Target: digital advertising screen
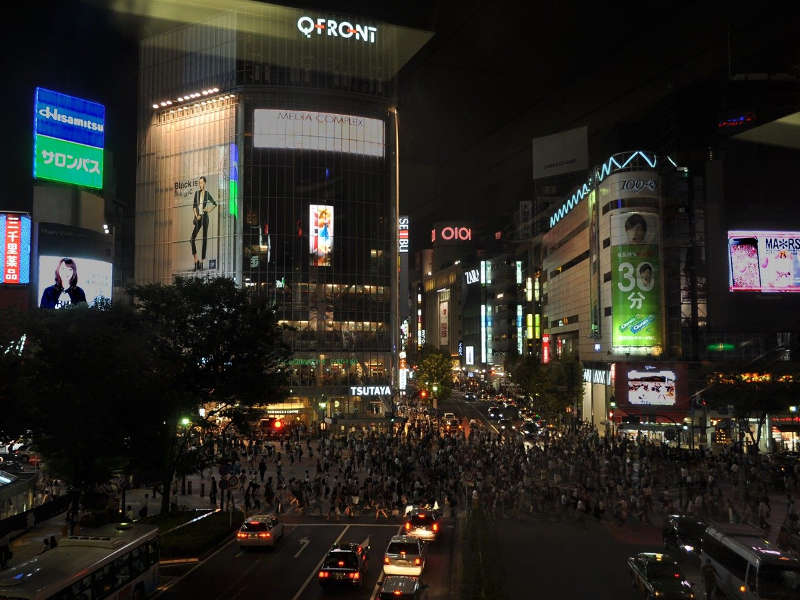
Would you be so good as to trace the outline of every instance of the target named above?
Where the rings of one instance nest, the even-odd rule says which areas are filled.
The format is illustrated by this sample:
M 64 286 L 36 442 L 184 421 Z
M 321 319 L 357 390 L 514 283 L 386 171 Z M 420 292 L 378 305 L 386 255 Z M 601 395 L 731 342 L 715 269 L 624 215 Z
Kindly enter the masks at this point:
M 37 293 L 40 308 L 49 309 L 57 309 L 84 304 L 92 306 L 102 299 L 112 300 L 113 249 L 110 235 L 81 228 L 41 222 L 38 226 L 38 262 Z
M 359 116 L 284 109 L 255 109 L 254 116 L 253 146 L 257 148 L 312 150 L 338 152 L 378 157 L 383 157 L 385 152 L 385 139 L 384 124 L 383 120 Z
M 310 265 L 317 267 L 330 267 L 332 263 L 332 258 L 334 235 L 334 207 L 329 205 L 321 205 L 311 204 L 309 208 L 309 243 Z
M 682 363 L 618 363 L 615 368 L 616 402 L 624 410 L 629 413 L 645 412 L 656 413 L 660 412 L 670 413 L 681 412 L 688 409 L 688 377 L 686 365 Z
M 31 238 L 31 218 L 29 214 L 13 213 L 0 213 L 0 265 L 2 269 L 2 278 L 0 284 L 16 286 L 29 284 L 30 280 Z
M 782 231 L 728 231 L 729 292 L 785 292 L 789 293 L 800 292 L 800 232 Z
M 659 249 L 659 216 L 653 213 L 628 212 L 611 215 L 611 275 L 612 309 L 612 346 L 616 348 L 637 348 L 660 347 L 662 343 L 661 268 Z
M 99 103 L 46 89 L 37 86 L 34 99 L 34 143 L 33 178 L 72 184 L 101 190 L 103 186 L 103 159 L 105 116 L 105 107 Z

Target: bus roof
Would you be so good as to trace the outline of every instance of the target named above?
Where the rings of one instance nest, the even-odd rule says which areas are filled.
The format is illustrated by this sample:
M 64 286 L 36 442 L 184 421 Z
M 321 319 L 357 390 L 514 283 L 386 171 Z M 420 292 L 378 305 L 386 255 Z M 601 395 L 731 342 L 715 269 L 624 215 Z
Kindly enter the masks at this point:
M 5 596 L 12 598 L 37 598 L 39 594 L 49 591 L 54 585 L 56 590 L 81 578 L 106 563 L 111 561 L 135 547 L 157 536 L 158 528 L 154 526 L 134 524 L 121 529 L 114 524 L 95 529 L 84 535 L 63 537 L 57 547 L 16 566 L 0 573 L 0 597 Z

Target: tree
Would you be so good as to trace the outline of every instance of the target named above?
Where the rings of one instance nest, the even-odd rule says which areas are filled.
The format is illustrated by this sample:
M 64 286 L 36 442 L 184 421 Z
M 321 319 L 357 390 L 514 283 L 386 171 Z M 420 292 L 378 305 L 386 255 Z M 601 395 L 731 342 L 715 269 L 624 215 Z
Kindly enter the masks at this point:
M 143 408 L 144 417 L 136 434 L 141 468 L 157 474 L 163 488 L 162 511 L 169 510 L 170 487 L 176 473 L 191 471 L 202 454 L 191 446 L 194 427 L 205 427 L 209 425 L 197 415 L 202 405 L 213 405 L 209 415 L 223 415 L 243 425 L 255 405 L 279 401 L 286 393 L 284 364 L 291 353 L 282 340 L 282 332 L 267 298 L 249 293 L 227 278 L 189 279 L 177 278 L 172 285 L 153 284 L 130 289 L 139 313 L 155 334 L 152 343 L 157 365 L 157 374 L 163 381 L 160 395 L 144 399 Z
M 138 315 L 126 308 L 77 308 L 54 311 L 38 310 L 24 315 L 25 342 L 16 362 L 18 372 L 12 384 L 12 393 L 19 401 L 14 408 L 18 425 L 32 430 L 35 448 L 42 454 L 49 471 L 78 490 L 81 501 L 99 485 L 107 482 L 115 470 L 125 467 L 131 447 L 131 425 L 136 419 L 141 398 L 156 394 L 157 388 L 148 374 L 154 368 L 151 348 Z
M 510 365 L 512 378 L 532 400 L 533 408 L 548 418 L 557 418 L 563 416 L 566 408 L 580 402 L 583 394 L 582 377 L 582 367 L 578 361 L 556 361 L 546 364 L 541 364 L 534 356 L 526 356 L 515 361 Z
M 438 406 L 435 401 L 448 399 L 451 393 L 453 382 L 452 361 L 450 357 L 443 352 L 433 349 L 424 349 L 415 377 L 419 388 L 425 390 L 434 402 L 434 406 Z

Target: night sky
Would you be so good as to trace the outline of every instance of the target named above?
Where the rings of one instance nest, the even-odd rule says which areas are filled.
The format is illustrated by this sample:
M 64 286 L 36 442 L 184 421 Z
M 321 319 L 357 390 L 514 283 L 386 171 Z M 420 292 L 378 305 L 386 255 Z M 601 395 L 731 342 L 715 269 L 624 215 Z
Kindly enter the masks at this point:
M 417 224 L 454 216 L 481 219 L 512 213 L 518 201 L 532 198 L 530 138 L 585 124 L 590 126 L 590 153 L 603 152 L 614 123 L 622 118 L 635 120 L 638 104 L 656 101 L 695 76 L 721 78 L 727 68 L 729 23 L 734 39 L 732 56 L 737 69 L 758 70 L 760 57 L 784 58 L 788 66 L 800 64 L 795 34 L 777 40 L 761 34 L 780 18 L 797 33 L 797 16 L 770 14 L 765 7 L 751 5 L 747 13 L 722 15 L 709 3 L 680 3 L 668 9 L 663 2 L 613 3 L 560 3 L 452 1 L 379 2 L 344 0 L 336 2 L 292 2 L 296 6 L 340 11 L 434 31 L 434 39 L 401 71 L 398 90 L 401 131 L 401 210 L 414 216 Z M 108 2 L 65 0 L 46 4 L 20 3 L 14 21 L 4 34 L 8 55 L 4 115 L 12 144 L 6 148 L 6 198 L 1 208 L 23 210 L 31 208 L 31 106 L 34 87 L 38 85 L 99 101 L 107 106 L 106 161 L 113 160 L 117 176 L 116 194 L 123 203 L 133 204 L 136 161 L 136 124 L 137 40 L 146 34 L 178 25 L 135 17 L 107 9 Z

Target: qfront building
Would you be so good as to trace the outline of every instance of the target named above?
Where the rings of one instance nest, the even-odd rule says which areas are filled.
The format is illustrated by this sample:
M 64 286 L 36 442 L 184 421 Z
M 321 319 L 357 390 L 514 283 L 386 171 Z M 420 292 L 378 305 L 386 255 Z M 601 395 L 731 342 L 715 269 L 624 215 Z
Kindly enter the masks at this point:
M 431 34 L 359 18 L 267 5 L 254 5 L 244 11 L 225 11 L 209 16 L 204 23 L 190 25 L 144 40 L 140 48 L 139 147 L 137 175 L 135 276 L 137 283 L 170 282 L 176 277 L 229 277 L 274 301 L 292 351 L 290 399 L 283 404 L 267 404 L 272 415 L 294 415 L 309 422 L 343 423 L 383 417 L 397 388 L 395 356 L 397 345 L 398 116 L 394 81 L 398 71 L 427 41 Z

